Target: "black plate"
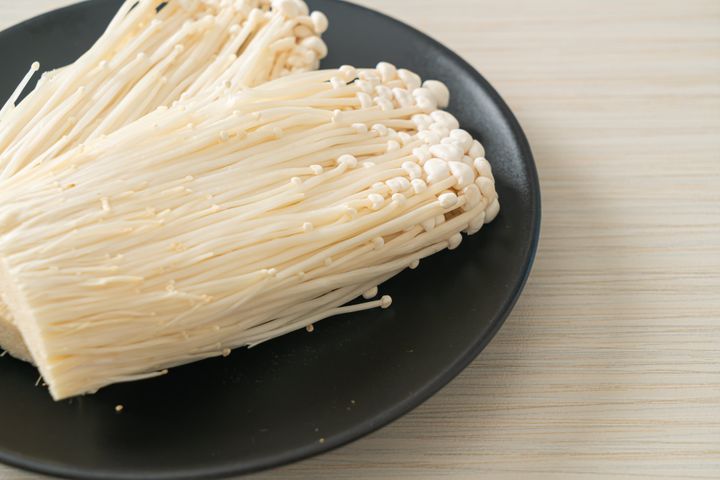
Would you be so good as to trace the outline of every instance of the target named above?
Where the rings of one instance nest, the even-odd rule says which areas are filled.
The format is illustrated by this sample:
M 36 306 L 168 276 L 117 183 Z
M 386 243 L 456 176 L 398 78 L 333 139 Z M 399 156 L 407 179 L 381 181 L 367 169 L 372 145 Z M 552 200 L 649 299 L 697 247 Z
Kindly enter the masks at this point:
M 44 388 L 34 386 L 38 374 L 32 367 L 7 357 L 0 359 L 0 461 L 40 472 L 75 478 L 166 479 L 217 477 L 263 469 L 323 452 L 358 438 L 402 416 L 435 393 L 463 369 L 493 337 L 517 300 L 528 274 L 537 245 L 540 220 L 539 186 L 531 152 L 520 126 L 498 94 L 470 65 L 433 40 L 396 20 L 354 5 L 331 0 L 310 0 L 311 6 L 327 13 L 331 26 L 325 37 L 331 52 L 324 65 L 372 66 L 382 59 L 413 70 L 423 77 L 444 80 L 453 92 L 450 110 L 471 133 L 482 141 L 494 169 L 502 207 L 500 217 L 454 251 L 446 251 L 422 262 L 419 269 L 405 272 L 380 288 L 394 297 L 393 307 L 331 319 L 317 325 L 314 333 L 298 332 L 249 350 L 235 351 L 229 358 L 209 360 L 172 370 L 165 378 L 110 387 L 93 396 L 55 403 Z M 38 59 L 46 69 L 72 62 L 97 38 L 120 3 L 116 0 L 95 0 L 46 14 L 0 33 L 0 98 L 7 98 L 32 61 Z M 126 406 L 123 414 L 114 413 L 117 403 Z

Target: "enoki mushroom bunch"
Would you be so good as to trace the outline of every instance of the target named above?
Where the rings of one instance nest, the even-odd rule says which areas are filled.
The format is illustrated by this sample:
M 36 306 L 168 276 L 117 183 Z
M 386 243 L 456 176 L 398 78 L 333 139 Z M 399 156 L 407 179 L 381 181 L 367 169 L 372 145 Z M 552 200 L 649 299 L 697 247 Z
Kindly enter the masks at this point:
M 382 62 L 376 69 L 357 70 L 351 67 L 292 75 L 251 89 L 225 91 L 212 100 L 190 98 L 151 113 L 107 135 L 90 140 L 8 179 L 0 194 L 0 280 L 24 338 L 54 398 L 59 399 L 96 390 L 108 384 L 156 376 L 175 365 L 230 353 L 232 348 L 255 345 L 337 314 L 391 305 L 390 296 L 377 297 L 377 285 L 407 268 L 416 268 L 423 257 L 460 245 L 463 231 L 471 235 L 496 216 L 499 206 L 492 173 L 480 143 L 459 127 L 454 116 L 437 108 L 447 106 L 448 90 L 441 82 L 421 82 L 417 75 Z M 361 295 L 368 301 L 347 305 Z
M 299 0 L 266 1 L 254 0 L 198 0 L 192 1 L 126 0 L 100 39 L 76 62 L 60 69 L 44 73 L 33 91 L 16 107 L 17 100 L 39 66 L 36 62 L 0 112 L 0 183 L 26 169 L 31 169 L 74 148 L 110 133 L 163 106 L 193 98 L 214 98 L 225 92 L 250 87 L 288 74 L 317 69 L 320 60 L 328 51 L 320 36 L 327 28 L 327 20 L 321 12 L 309 13 L 306 4 Z M 23 349 L 10 314 L 0 301 L 0 345 L 19 357 L 30 361 L 30 355 Z M 136 168 L 127 162 L 126 169 Z
M 319 35 L 327 26 L 327 20 L 319 11 L 308 17 L 304 2 L 288 0 L 277 2 L 275 10 L 259 0 L 222 1 L 202 0 L 181 2 L 171 1 L 158 11 L 159 0 L 128 0 L 123 5 L 107 30 L 91 49 L 70 66 L 43 74 L 37 86 L 19 106 L 13 106 L 32 75 L 40 66 L 36 63 L 0 112 L 0 178 L 7 178 L 29 164 L 36 164 L 73 146 L 108 133 L 152 111 L 160 105 L 169 105 L 180 98 L 192 97 L 222 87 L 244 87 L 256 85 L 289 73 L 316 69 L 327 50 Z

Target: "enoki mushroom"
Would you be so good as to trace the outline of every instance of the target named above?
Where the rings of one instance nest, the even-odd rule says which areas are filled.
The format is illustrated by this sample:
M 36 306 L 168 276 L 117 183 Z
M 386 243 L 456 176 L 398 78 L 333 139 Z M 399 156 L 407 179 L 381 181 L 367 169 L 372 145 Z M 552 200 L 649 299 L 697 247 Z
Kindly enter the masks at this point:
M 95 391 L 105 385 L 160 375 L 168 368 L 207 357 L 226 355 L 234 348 L 258 344 L 338 314 L 391 305 L 390 296 L 378 296 L 377 286 L 407 268 L 416 268 L 422 259 L 441 250 L 458 248 L 463 233 L 473 234 L 498 214 L 499 205 L 491 169 L 481 144 L 462 129 L 452 115 L 443 111 L 450 95 L 442 82 L 422 81 L 412 73 L 383 62 L 374 69 L 343 68 L 291 75 L 250 89 L 216 91 L 162 107 L 106 135 L 95 138 L 8 178 L 0 194 L 0 281 L 8 296 L 8 303 L 54 399 Z M 366 301 L 347 304 L 361 295 Z

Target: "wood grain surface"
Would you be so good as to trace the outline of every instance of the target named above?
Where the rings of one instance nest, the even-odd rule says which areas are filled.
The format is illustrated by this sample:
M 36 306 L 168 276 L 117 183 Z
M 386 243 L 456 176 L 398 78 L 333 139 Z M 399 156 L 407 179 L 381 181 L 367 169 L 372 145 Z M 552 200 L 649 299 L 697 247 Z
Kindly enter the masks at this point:
M 249 477 L 254 480 L 491 479 L 720 478 L 720 0 L 653 1 L 513 0 L 502 2 L 487 0 L 361 0 L 363 4 L 395 16 L 432 35 L 468 60 L 494 84 L 516 113 L 534 149 L 542 183 L 544 213 L 540 251 L 524 295 L 498 336 L 469 368 L 440 393 L 412 413 L 376 433 L 339 450 L 297 464 Z M 62 0 L 0 0 L 0 28 L 71 1 Z M 1 480 L 32 480 L 40 476 L 0 466 Z

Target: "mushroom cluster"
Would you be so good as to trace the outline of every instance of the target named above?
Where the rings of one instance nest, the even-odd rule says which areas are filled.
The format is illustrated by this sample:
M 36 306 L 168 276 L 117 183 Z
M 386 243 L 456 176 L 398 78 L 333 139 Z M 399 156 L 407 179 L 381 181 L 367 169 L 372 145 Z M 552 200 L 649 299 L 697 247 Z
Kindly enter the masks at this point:
M 447 111 L 451 95 L 446 85 L 382 61 L 374 68 L 316 69 L 328 49 L 319 37 L 328 27 L 327 19 L 298 0 L 180 0 L 167 2 L 127 1 L 99 42 L 75 64 L 44 75 L 36 89 L 16 106 L 15 101 L 36 68 L 36 64 L 0 114 L 0 290 L 9 312 L 0 332 L 18 332 L 56 400 L 95 391 L 106 385 L 161 375 L 174 366 L 213 356 L 228 356 L 236 347 L 253 346 L 297 329 L 313 331 L 315 322 L 339 314 L 390 306 L 393 298 L 379 293 L 380 284 L 436 252 L 458 248 L 465 234 L 473 234 L 495 218 L 500 208 L 492 171 L 482 145 Z
M 27 166 L 63 152 L 87 140 L 109 133 L 163 105 L 168 105 L 181 98 L 191 98 L 208 90 L 231 86 L 241 88 L 257 85 L 284 75 L 318 69 L 320 60 L 327 54 L 327 48 L 320 37 L 327 27 L 327 19 L 320 11 L 308 15 L 306 3 L 296 0 L 267 2 L 257 0 L 215 1 L 193 1 L 127 0 L 98 41 L 77 61 L 63 68 L 43 73 L 36 87 L 19 105 L 15 103 L 40 65 L 36 62 L 0 112 L 0 179 L 8 178 Z
M 463 232 L 474 233 L 497 215 L 499 205 L 492 174 L 481 144 L 459 126 L 454 116 L 437 108 L 448 104 L 447 87 L 436 81 L 421 82 L 416 75 L 383 62 L 374 69 L 342 68 L 290 75 L 250 89 L 227 86 L 162 107 L 112 133 L 85 143 L 8 179 L 0 196 L 0 280 L 27 344 L 55 399 L 91 392 L 107 384 L 158 375 L 173 366 L 206 357 L 226 355 L 235 347 L 251 346 L 338 314 L 391 305 L 390 296 L 377 297 L 377 286 L 406 268 L 416 268 L 423 257 L 460 245 Z M 368 301 L 346 305 L 361 295 Z

